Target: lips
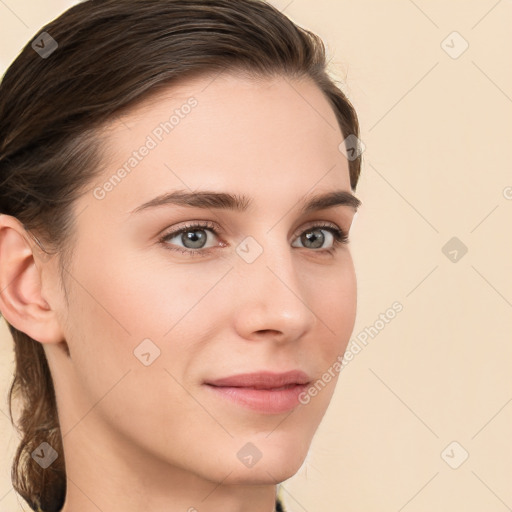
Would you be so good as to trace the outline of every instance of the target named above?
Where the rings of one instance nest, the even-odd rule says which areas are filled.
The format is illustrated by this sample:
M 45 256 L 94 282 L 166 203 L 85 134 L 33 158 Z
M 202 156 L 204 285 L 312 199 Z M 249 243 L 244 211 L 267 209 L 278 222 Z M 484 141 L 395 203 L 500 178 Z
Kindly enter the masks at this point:
M 240 374 L 214 380 L 207 381 L 206 383 L 214 386 L 225 387 L 240 387 L 260 389 L 273 389 L 298 384 L 300 385 L 309 383 L 310 380 L 306 373 L 299 370 L 293 370 L 283 373 L 263 372 Z
M 276 414 L 288 411 L 299 405 L 298 397 L 307 387 L 311 380 L 305 372 L 298 370 L 293 370 L 283 373 L 263 372 L 240 374 L 213 380 L 205 381 L 205 386 L 219 397 L 230 401 L 236 405 L 251 409 L 265 414 Z

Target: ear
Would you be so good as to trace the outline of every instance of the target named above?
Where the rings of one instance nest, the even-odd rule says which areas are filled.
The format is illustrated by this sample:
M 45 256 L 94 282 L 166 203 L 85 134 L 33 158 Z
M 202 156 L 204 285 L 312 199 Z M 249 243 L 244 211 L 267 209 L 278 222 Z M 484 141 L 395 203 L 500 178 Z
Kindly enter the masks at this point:
M 64 340 L 64 335 L 55 312 L 43 296 L 41 274 L 43 258 L 39 269 L 36 265 L 33 252 L 38 250 L 32 239 L 18 219 L 8 215 L 0 214 L 0 312 L 10 324 L 18 330 L 23 332 L 33 339 L 42 343 L 58 343 Z

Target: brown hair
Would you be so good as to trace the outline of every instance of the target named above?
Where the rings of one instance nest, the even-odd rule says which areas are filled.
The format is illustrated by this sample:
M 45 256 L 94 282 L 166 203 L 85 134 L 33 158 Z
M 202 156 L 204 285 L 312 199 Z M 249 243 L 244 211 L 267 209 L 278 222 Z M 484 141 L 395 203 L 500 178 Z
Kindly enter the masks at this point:
M 277 9 L 260 0 L 87 0 L 73 7 L 47 25 L 25 47 L 6 72 L 0 85 L 0 213 L 16 217 L 30 233 L 37 233 L 37 239 L 47 255 L 59 254 L 60 271 L 72 255 L 74 224 L 73 203 L 101 171 L 102 146 L 99 128 L 116 115 L 146 98 L 151 94 L 180 80 L 229 70 L 246 72 L 253 78 L 278 75 L 296 78 L 310 78 L 318 85 L 332 106 L 343 135 L 359 135 L 358 120 L 354 109 L 344 94 L 327 73 L 324 44 L 318 36 L 297 26 Z M 14 488 L 35 511 L 55 512 L 62 508 L 66 492 L 66 477 L 61 433 L 52 378 L 41 343 L 7 324 L 14 339 L 15 371 L 9 394 L 9 410 L 12 424 L 22 436 L 13 461 L 11 476 Z M 45 470 L 30 455 L 43 441 L 49 443 L 60 456 Z M 351 188 L 356 190 L 361 162 L 359 157 L 349 161 Z M 22 399 L 18 425 L 14 421 L 12 407 L 15 398 Z

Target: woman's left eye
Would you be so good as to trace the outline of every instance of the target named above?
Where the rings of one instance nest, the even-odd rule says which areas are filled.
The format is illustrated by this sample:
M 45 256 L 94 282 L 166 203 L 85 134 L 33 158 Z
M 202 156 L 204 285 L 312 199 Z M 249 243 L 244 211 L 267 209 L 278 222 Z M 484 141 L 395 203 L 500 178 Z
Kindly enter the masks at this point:
M 212 246 L 206 247 L 207 237 L 207 233 L 210 232 L 217 236 L 216 226 L 211 223 L 198 223 L 188 225 L 166 234 L 162 236 L 159 240 L 166 248 L 190 255 L 208 255 Z M 292 244 L 293 247 L 310 248 L 321 253 L 332 253 L 336 250 L 338 245 L 349 243 L 348 235 L 342 230 L 335 225 L 330 223 L 311 226 L 295 235 L 302 245 L 297 246 Z M 323 247 L 326 240 L 330 242 L 330 247 Z M 180 247 L 177 242 L 183 244 Z M 223 246 L 227 245 L 223 242 Z
M 327 237 L 322 233 L 326 232 L 328 233 L 327 240 L 332 242 L 331 246 L 322 251 L 332 253 L 337 249 L 338 244 L 349 244 L 348 234 L 336 226 L 331 224 L 316 225 L 308 228 L 300 234 L 299 239 L 302 245 L 300 247 L 310 248 L 315 249 L 322 248 L 322 247 Z

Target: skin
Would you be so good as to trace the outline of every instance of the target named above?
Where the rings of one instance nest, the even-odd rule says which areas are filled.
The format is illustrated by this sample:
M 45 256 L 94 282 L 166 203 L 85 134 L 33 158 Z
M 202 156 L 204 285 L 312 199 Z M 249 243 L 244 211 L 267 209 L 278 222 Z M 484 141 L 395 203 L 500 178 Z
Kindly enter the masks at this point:
M 0 307 L 8 322 L 43 344 L 54 380 L 62 430 L 68 482 L 64 512 L 130 511 L 269 512 L 274 508 L 276 484 L 294 475 L 303 462 L 314 434 L 330 402 L 338 374 L 310 402 L 285 413 L 263 414 L 212 395 L 202 381 L 246 372 L 302 369 L 315 381 L 344 353 L 354 326 L 356 310 L 356 278 L 349 245 L 338 245 L 333 254 L 302 246 L 299 237 L 313 224 L 329 222 L 349 233 L 355 210 L 349 206 L 340 206 L 302 215 L 297 204 L 304 195 L 339 190 L 351 191 L 347 160 L 337 147 L 344 138 L 329 103 L 314 83 L 277 77 L 254 81 L 232 73 L 214 79 L 202 77 L 158 93 L 104 127 L 105 163 L 102 176 L 76 201 L 77 237 L 73 258 L 60 283 L 56 257 L 45 260 L 18 220 L 0 215 Z M 244 212 L 168 205 L 130 215 L 130 211 L 155 196 L 178 189 L 220 191 L 248 195 L 252 205 Z M 91 192 L 110 178 L 156 127 L 193 95 L 198 105 L 119 183 L 100 201 Z M 207 230 L 209 255 L 192 257 L 167 248 L 157 237 L 191 221 L 210 221 L 216 225 L 219 235 Z M 133 352 L 146 337 L 160 349 L 160 356 L 146 367 Z M 250 235 L 264 251 L 249 264 L 235 250 Z M 252 468 L 242 464 L 236 453 L 249 441 L 261 452 L 261 458 Z M 185 248 L 178 235 L 166 244 Z M 325 230 L 324 248 L 332 247 L 332 239 Z

